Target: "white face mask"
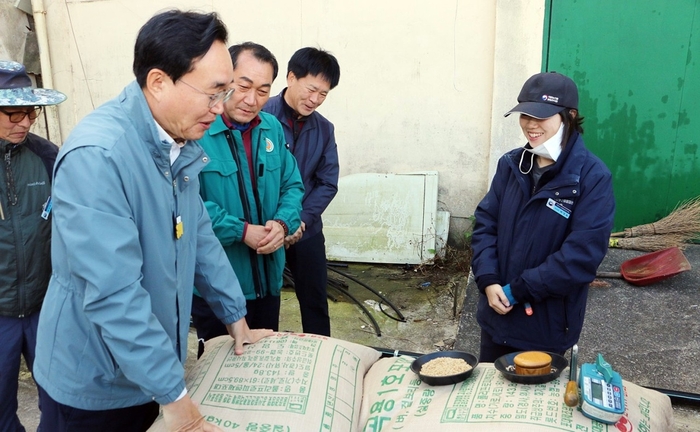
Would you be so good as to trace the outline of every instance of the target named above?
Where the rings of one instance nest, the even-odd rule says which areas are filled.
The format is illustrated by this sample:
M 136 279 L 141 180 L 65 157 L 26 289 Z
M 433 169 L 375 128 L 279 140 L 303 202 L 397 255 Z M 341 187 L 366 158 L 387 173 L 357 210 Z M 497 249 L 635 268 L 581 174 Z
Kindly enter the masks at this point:
M 527 151 L 544 158 L 550 159 L 556 162 L 558 157 L 561 153 L 561 146 L 564 130 L 564 123 L 562 123 L 559 128 L 556 134 L 542 144 L 534 148 L 524 147 Z

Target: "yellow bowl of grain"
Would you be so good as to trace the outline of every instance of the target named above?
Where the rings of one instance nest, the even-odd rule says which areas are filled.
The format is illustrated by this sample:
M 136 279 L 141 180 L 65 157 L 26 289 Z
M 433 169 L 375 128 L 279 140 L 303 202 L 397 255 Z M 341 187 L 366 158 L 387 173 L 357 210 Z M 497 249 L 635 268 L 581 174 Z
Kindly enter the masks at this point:
M 465 351 L 440 351 L 424 355 L 417 358 L 411 363 L 411 370 L 418 375 L 423 382 L 430 385 L 445 385 L 454 384 L 463 381 L 471 375 L 478 362 L 477 357 L 472 354 L 466 352 Z

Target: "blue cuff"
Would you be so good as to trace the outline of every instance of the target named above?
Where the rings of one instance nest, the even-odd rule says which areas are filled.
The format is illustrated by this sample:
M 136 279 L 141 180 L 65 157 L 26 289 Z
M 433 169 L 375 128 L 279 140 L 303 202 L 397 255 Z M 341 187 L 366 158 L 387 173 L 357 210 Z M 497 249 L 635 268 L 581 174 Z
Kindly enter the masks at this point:
M 506 284 L 506 285 L 502 287 L 503 291 L 507 298 L 510 304 L 510 306 L 512 306 L 518 303 L 514 298 L 511 292 L 511 289 L 510 284 Z

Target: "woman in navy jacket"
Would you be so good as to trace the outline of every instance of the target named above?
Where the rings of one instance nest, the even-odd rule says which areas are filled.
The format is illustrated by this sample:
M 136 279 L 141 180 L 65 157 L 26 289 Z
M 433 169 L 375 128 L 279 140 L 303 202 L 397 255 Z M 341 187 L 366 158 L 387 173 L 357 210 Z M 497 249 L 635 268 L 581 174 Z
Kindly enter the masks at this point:
M 526 81 L 518 98 L 519 104 L 505 115 L 520 113 L 520 125 L 528 143 L 505 154 L 500 160 L 490 189 L 475 211 L 476 222 L 472 243 L 473 254 L 472 269 L 480 294 L 477 317 L 481 330 L 480 362 L 491 362 L 508 353 L 525 350 L 543 350 L 562 354 L 577 342 L 582 329 L 589 283 L 595 278 L 596 269 L 606 254 L 615 208 L 611 174 L 602 161 L 586 149 L 583 140 L 582 118 L 578 112 L 578 93 L 575 83 L 564 75 L 551 72 L 536 74 Z

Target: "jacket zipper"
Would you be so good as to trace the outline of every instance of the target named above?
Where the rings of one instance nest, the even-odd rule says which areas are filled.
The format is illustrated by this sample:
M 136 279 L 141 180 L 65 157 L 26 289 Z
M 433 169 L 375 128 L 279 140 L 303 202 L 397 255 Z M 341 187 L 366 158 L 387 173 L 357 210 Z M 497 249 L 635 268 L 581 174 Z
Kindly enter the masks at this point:
M 235 142 L 230 130 L 225 130 L 224 133 L 228 143 L 233 159 L 237 166 L 237 177 L 239 185 L 238 190 L 243 210 L 245 222 L 253 223 L 247 194 L 245 188 L 245 180 L 242 172 L 243 168 L 235 146 Z M 255 250 L 248 247 L 249 257 L 251 263 L 254 289 L 256 298 L 259 299 L 263 297 L 263 289 L 259 266 L 258 256 Z M 252 146 L 252 138 L 251 141 L 251 151 L 253 151 Z
M 173 212 L 173 234 L 175 237 L 175 273 L 177 278 L 178 270 L 177 266 L 178 260 L 178 250 L 179 248 L 178 243 L 179 239 L 177 237 L 177 226 L 179 214 L 179 210 L 177 188 L 177 180 L 171 163 L 169 171 L 172 177 L 171 183 L 173 190 L 174 207 Z M 179 359 L 181 355 L 180 324 L 179 297 L 178 293 L 176 291 L 176 303 L 175 305 L 177 321 L 176 326 L 176 351 Z
M 6 152 L 4 156 L 5 168 L 5 180 L 8 203 L 7 209 L 8 211 L 8 216 L 11 220 L 12 228 L 13 232 L 17 271 L 19 311 L 19 318 L 25 317 L 25 295 L 27 295 L 26 289 L 24 282 L 25 257 L 23 251 L 18 247 L 21 243 L 19 222 L 22 214 L 18 214 L 16 191 L 12 174 L 12 150 L 14 145 L 8 144 L 6 148 Z M 3 210 L 3 221 L 5 215 Z M 15 194 L 14 198 L 10 195 Z

